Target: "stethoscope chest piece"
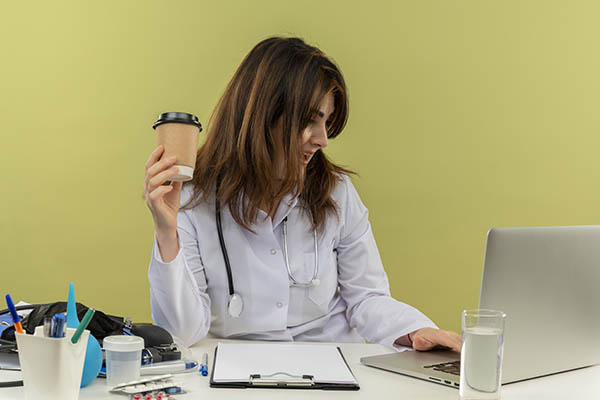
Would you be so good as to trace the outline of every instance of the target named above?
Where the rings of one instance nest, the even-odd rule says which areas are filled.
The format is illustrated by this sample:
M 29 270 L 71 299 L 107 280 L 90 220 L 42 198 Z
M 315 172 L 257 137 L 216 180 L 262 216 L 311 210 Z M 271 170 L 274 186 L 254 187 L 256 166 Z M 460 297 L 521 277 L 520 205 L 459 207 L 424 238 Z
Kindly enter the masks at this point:
M 228 312 L 231 317 L 236 318 L 240 316 L 243 310 L 243 302 L 242 297 L 235 293 L 234 294 L 230 296 L 228 304 Z

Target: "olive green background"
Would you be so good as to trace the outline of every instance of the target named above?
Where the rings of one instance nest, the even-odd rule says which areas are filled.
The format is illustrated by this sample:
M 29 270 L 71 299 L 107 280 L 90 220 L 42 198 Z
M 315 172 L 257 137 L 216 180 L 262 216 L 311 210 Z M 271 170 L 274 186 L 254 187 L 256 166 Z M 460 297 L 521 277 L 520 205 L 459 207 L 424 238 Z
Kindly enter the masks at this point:
M 326 149 L 334 160 L 360 173 L 354 181 L 367 207 L 394 296 L 419 308 L 444 328 L 460 331 L 460 310 L 477 306 L 486 232 L 492 226 L 600 224 L 600 199 L 598 158 L 600 118 L 599 2 L 592 1 L 487 1 L 483 0 L 395 1 L 267 1 L 133 1 L 5 2 L 0 16 L 1 58 L 0 66 L 1 204 L 0 222 L 1 294 L 11 293 L 15 301 L 46 302 L 66 299 L 68 282 L 75 281 L 77 300 L 106 312 L 146 321 L 151 319 L 147 270 L 153 237 L 152 219 L 142 198 L 144 165 L 156 142 L 151 125 L 160 111 L 177 110 L 195 113 L 205 125 L 216 102 L 243 57 L 259 41 L 271 35 L 296 35 L 321 48 L 339 64 L 348 83 L 351 113 L 345 132 Z

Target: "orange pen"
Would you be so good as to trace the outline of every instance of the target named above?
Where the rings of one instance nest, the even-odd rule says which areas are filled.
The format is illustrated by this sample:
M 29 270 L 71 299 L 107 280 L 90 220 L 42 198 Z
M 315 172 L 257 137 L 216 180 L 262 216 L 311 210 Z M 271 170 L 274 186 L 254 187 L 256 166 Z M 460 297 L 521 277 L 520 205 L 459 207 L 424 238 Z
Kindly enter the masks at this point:
M 17 321 L 14 325 L 17 332 L 22 334 L 24 333 L 20 320 L 18 323 Z

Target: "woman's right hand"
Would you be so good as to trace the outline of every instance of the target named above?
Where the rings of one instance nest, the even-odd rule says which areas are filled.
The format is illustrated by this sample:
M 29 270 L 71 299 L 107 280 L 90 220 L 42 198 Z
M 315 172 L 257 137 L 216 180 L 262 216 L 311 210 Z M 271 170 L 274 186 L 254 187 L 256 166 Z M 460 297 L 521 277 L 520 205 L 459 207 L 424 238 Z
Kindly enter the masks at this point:
M 160 159 L 164 151 L 164 147 L 160 144 L 151 154 L 145 166 L 145 173 L 144 196 L 146 203 L 152 214 L 155 227 L 156 236 L 163 261 L 168 262 L 175 258 L 179 250 L 177 235 L 177 216 L 179 208 L 182 182 L 170 182 L 170 184 L 164 184 L 179 172 L 174 166 L 177 157 L 173 156 L 166 159 Z

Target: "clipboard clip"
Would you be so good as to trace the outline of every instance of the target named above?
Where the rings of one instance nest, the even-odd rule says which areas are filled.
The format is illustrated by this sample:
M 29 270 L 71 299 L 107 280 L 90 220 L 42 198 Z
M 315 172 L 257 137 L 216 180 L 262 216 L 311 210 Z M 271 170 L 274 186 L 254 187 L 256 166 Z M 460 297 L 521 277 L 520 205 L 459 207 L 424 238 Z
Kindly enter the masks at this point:
M 275 372 L 275 373 L 266 375 L 256 374 L 250 374 L 249 379 L 250 385 L 257 386 L 293 387 L 303 387 L 314 386 L 314 377 L 311 375 L 294 375 L 284 372 Z

